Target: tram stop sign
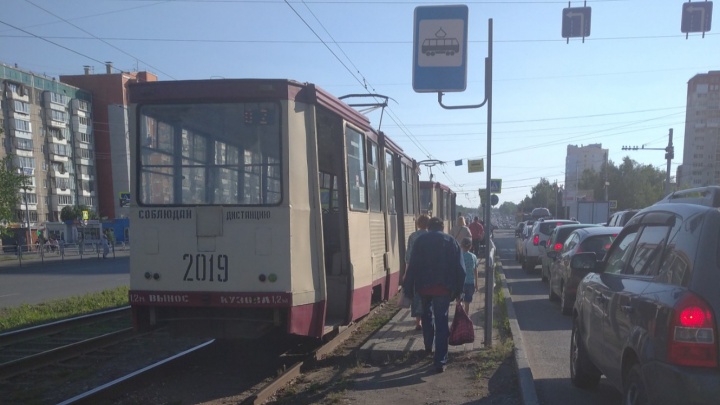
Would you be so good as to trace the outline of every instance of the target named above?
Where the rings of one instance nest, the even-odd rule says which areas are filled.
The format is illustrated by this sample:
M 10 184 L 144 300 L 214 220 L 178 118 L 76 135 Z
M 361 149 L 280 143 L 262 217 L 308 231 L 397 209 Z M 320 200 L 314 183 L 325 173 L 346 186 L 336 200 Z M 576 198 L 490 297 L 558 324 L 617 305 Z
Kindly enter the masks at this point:
M 468 22 L 468 7 L 464 5 L 451 5 L 447 6 L 420 6 L 415 8 L 414 19 L 413 74 L 413 89 L 417 92 L 460 92 L 466 90 L 467 80 L 467 44 Z

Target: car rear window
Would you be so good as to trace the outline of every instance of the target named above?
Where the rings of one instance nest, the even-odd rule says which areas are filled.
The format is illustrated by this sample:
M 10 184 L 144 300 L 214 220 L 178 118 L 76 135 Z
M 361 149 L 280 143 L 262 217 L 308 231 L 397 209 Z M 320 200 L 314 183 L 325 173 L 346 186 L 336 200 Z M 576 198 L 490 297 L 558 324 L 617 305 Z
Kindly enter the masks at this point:
M 540 232 L 546 235 L 549 235 L 557 226 L 566 225 L 569 223 L 567 222 L 547 221 L 542 223 L 541 223 L 539 227 L 539 232 Z M 574 222 L 568 222 L 571 223 L 576 223 Z
M 602 235 L 598 236 L 593 236 L 588 238 L 581 242 L 580 246 L 577 252 L 594 252 L 596 255 L 598 260 L 602 258 L 610 247 L 615 237 L 616 236 L 610 235 Z

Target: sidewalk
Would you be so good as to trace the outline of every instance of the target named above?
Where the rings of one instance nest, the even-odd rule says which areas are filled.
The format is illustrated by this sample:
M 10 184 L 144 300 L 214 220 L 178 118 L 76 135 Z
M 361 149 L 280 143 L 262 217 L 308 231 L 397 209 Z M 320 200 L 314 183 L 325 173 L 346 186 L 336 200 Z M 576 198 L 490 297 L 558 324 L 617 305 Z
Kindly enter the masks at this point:
M 342 393 L 343 403 L 360 404 L 396 403 L 423 404 L 483 404 L 522 405 L 523 401 L 516 367 L 512 361 L 507 361 L 508 345 L 501 342 L 495 329 L 492 334 L 492 347 L 484 347 L 485 265 L 482 260 L 478 272 L 478 291 L 474 294 L 469 313 L 475 327 L 475 343 L 449 347 L 449 360 L 444 372 L 438 374 L 434 369 L 432 355 L 425 355 L 422 331 L 415 331 L 415 321 L 408 309 L 402 309 L 364 344 L 359 351 L 359 357 L 362 367 L 353 377 L 353 383 Z M 450 305 L 449 318 L 453 321 L 455 302 Z M 497 359 L 504 356 L 505 361 Z
M 411 316 L 409 308 L 401 310 L 384 326 L 369 339 L 361 348 L 359 352 L 361 359 L 375 363 L 386 363 L 410 353 L 421 355 L 424 351 L 423 335 L 421 331 L 415 331 L 415 319 Z M 478 291 L 474 295 L 470 307 L 469 315 L 473 322 L 475 330 L 475 343 L 458 346 L 449 346 L 450 355 L 476 350 L 483 347 L 484 329 L 485 271 L 478 271 Z M 449 316 L 450 324 L 454 316 L 455 302 L 450 303 Z M 484 261 L 480 265 L 484 270 Z M 447 365 L 451 367 L 451 361 Z

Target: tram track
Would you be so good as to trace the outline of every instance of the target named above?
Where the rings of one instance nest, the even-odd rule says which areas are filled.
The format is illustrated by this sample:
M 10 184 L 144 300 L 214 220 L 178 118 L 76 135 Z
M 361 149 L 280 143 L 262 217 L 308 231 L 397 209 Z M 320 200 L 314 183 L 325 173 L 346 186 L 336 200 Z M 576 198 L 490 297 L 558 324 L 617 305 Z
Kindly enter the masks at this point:
M 69 345 L 78 346 L 76 355 L 63 355 L 64 360 L 43 360 L 21 371 L 11 373 L 9 367 L 3 372 L 12 376 L 0 378 L 0 391 L 9 393 L 2 402 L 9 404 L 19 403 L 58 404 L 68 405 L 105 403 L 119 405 L 139 403 L 154 403 L 156 398 L 172 395 L 180 387 L 199 386 L 214 394 L 200 393 L 206 397 L 188 398 L 185 393 L 174 394 L 187 403 L 201 403 L 223 395 L 235 398 L 235 403 L 250 404 L 264 404 L 281 389 L 344 342 L 361 325 L 361 321 L 344 328 L 326 342 L 292 339 L 277 337 L 251 342 L 219 342 L 204 340 L 190 344 L 187 340 L 168 349 L 169 342 L 179 342 L 169 331 L 157 330 L 148 334 L 136 334 L 121 331 L 111 332 L 90 339 L 107 340 L 107 345 L 98 344 L 96 349 L 78 348 L 84 344 L 76 342 Z M 37 329 L 0 336 L 0 352 L 5 348 L 43 338 L 48 335 Z M 54 336 L 68 333 L 57 324 L 45 330 Z M 147 355 L 137 355 L 140 350 L 146 353 L 155 353 L 155 358 L 148 362 Z M 110 342 L 116 333 L 118 337 L 128 333 L 115 344 Z M 92 321 L 86 319 L 83 327 L 91 329 Z M 39 359 L 36 352 L 25 357 Z M 221 380 L 217 386 L 209 387 L 215 380 Z
M 0 379 L 5 379 L 45 365 L 69 359 L 90 351 L 99 349 L 131 337 L 134 333 L 130 324 L 129 307 L 123 307 L 21 329 L 0 334 Z
M 99 403 L 93 399 L 112 391 L 115 386 L 122 386 L 115 376 L 126 376 L 139 371 L 150 373 L 153 368 L 161 369 L 160 364 L 169 364 L 198 348 L 200 339 L 186 339 L 174 338 L 171 333 L 161 328 L 148 333 L 137 333 L 132 329 L 129 307 L 124 307 L 0 334 L 0 390 L 3 394 L 2 404 L 55 404 L 70 398 L 76 398 L 71 403 Z M 87 387 L 96 387 L 91 394 L 86 394 L 90 401 L 78 396 L 87 393 Z M 208 338 L 200 342 L 208 345 Z

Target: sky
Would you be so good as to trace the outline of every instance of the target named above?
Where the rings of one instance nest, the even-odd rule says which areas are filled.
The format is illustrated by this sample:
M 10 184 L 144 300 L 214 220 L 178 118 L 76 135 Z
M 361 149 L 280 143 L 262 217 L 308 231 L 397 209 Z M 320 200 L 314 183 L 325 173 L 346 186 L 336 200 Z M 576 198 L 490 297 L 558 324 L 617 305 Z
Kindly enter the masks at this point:
M 665 172 L 666 161 L 662 150 L 624 151 L 623 146 L 665 147 L 672 128 L 675 151 L 671 174 L 682 164 L 687 83 L 694 75 L 720 69 L 720 20 L 710 32 L 685 35 L 681 30 L 682 0 L 602 0 L 570 3 L 570 7 L 591 7 L 591 31 L 589 37 L 565 39 L 561 36 L 562 17 L 568 1 L 472 1 L 460 2 L 388 0 L 246 0 L 4 0 L 0 20 L 0 62 L 50 77 L 82 74 L 86 64 L 96 73 L 104 73 L 106 60 L 122 71 L 150 71 L 163 80 L 238 78 L 285 78 L 315 84 L 336 96 L 361 93 L 381 94 L 390 98 L 387 110 L 367 112 L 370 121 L 402 147 L 405 153 L 418 161 L 431 160 L 447 163 L 421 168 L 421 179 L 443 182 L 457 192 L 457 204 L 469 207 L 479 206 L 478 189 L 486 188 L 486 172 L 468 173 L 467 161 L 488 158 L 488 107 L 446 110 L 439 105 L 437 92 L 420 93 L 413 90 L 413 42 L 414 14 L 417 7 L 463 4 L 468 6 L 467 85 L 463 92 L 446 92 L 442 103 L 449 106 L 478 105 L 485 99 L 485 59 L 488 55 L 489 23 L 492 19 L 492 52 L 491 178 L 503 180 L 499 201 L 520 202 L 542 178 L 564 185 L 566 146 L 601 143 L 616 166 L 627 156 L 641 164 L 652 165 Z

